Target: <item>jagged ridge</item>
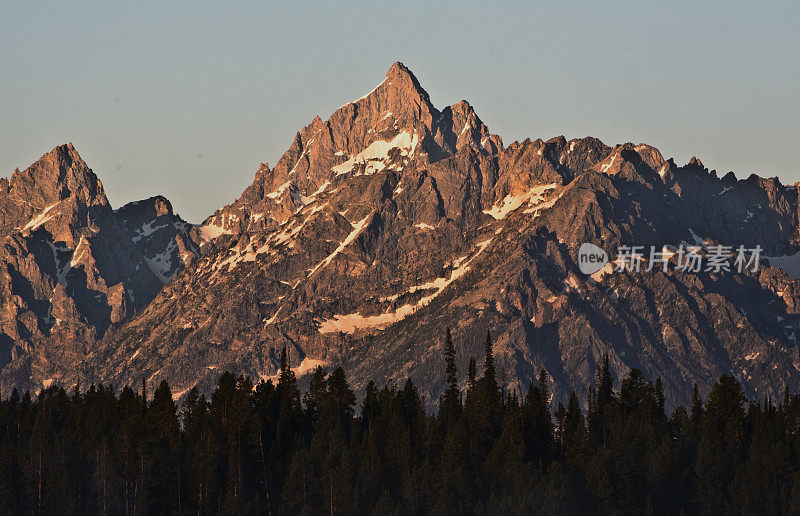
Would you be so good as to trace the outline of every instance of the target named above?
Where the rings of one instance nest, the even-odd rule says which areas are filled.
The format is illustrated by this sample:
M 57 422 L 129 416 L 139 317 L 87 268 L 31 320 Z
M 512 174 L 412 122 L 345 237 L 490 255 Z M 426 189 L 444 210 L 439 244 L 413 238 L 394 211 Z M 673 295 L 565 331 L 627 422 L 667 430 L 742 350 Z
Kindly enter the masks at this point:
M 497 359 L 508 386 L 524 390 L 542 366 L 552 374 L 556 399 L 587 387 L 603 354 L 608 353 L 618 377 L 634 367 L 663 378 L 669 403 L 687 402 L 693 382 L 705 390 L 722 373 L 737 373 L 751 396 L 778 395 L 786 384 L 797 389 L 797 280 L 764 264 L 757 273 L 688 274 L 671 270 L 585 276 L 577 269 L 575 253 L 581 242 L 592 242 L 610 251 L 623 244 L 654 245 L 713 242 L 763 246 L 769 256 L 794 254 L 798 249 L 798 191 L 773 179 L 718 177 L 695 159 L 681 168 L 646 144 L 609 147 L 594 138 L 523 141 L 504 147 L 465 101 L 437 111 L 411 71 L 395 62 L 382 83 L 366 96 L 343 106 L 324 122 L 318 117 L 298 133 L 274 169 L 262 163 L 251 186 L 234 203 L 217 211 L 203 224 L 204 254 L 190 263 L 136 317 L 112 329 L 78 368 L 64 372 L 64 379 L 134 384 L 144 375 L 151 381 L 167 378 L 181 395 L 194 385 L 206 390 L 224 368 L 263 379 L 276 373 L 277 351 L 287 345 L 300 375 L 316 364 L 343 364 L 357 384 L 412 376 L 430 400 L 435 400 L 444 384 L 439 335 L 450 325 L 458 344 L 458 363 L 463 369 L 470 354 L 480 356 L 480 340 L 488 327 L 496 338 Z

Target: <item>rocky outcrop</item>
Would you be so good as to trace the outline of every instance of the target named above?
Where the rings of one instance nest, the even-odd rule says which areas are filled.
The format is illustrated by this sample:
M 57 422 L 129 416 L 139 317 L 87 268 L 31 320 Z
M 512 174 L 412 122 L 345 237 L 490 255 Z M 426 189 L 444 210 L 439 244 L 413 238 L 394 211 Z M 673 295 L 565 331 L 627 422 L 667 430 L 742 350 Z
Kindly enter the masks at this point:
M 106 316 L 75 328 L 72 341 L 82 359 L 51 361 L 51 369 L 23 367 L 17 358 L 2 374 L 20 385 L 41 385 L 53 377 L 66 385 L 99 381 L 121 385 L 168 380 L 179 397 L 193 386 L 209 391 L 223 369 L 264 379 L 276 375 L 280 349 L 287 347 L 299 378 L 316 366 L 342 364 L 357 387 L 411 376 L 430 401 L 445 387 L 441 337 L 450 326 L 457 344 L 457 363 L 463 374 L 470 356 L 482 356 L 482 340 L 488 328 L 495 339 L 496 362 L 503 385 L 523 392 L 542 367 L 552 374 L 554 400 L 563 400 L 574 390 L 584 394 L 605 354 L 618 378 L 634 367 L 663 380 L 669 404 L 687 403 L 695 382 L 705 392 L 722 372 L 736 374 L 751 397 L 779 396 L 785 387 L 800 388 L 797 330 L 800 320 L 800 282 L 785 272 L 798 249 L 798 188 L 755 176 L 741 180 L 706 170 L 697 158 L 681 167 L 647 144 L 610 146 L 594 138 L 523 141 L 504 146 L 465 101 L 438 110 L 409 69 L 395 62 L 382 83 L 364 97 L 341 107 L 326 121 L 316 118 L 299 132 L 273 169 L 262 163 L 253 182 L 235 202 L 215 212 L 197 230 L 181 222 L 162 198 L 122 207 L 102 228 L 123 227 L 130 246 L 129 263 L 117 257 L 105 261 L 168 282 L 149 299 L 129 296 L 128 275 L 87 274 L 87 285 L 105 282 Z M 81 297 L 52 279 L 61 269 L 38 273 L 37 243 L 13 231 L 19 269 L 36 286 L 50 277 L 53 288 L 27 298 L 54 300 L 20 312 L 4 307 L 5 342 L 20 343 L 46 325 L 38 314 L 52 304 L 54 313 L 81 311 Z M 614 256 L 618 247 L 637 245 L 670 251 L 668 267 L 614 272 L 613 265 L 586 276 L 577 265 L 578 247 L 590 241 Z M 766 257 L 756 270 L 682 271 L 676 267 L 680 245 L 705 255 L 716 245 L 762 247 Z M 11 276 L 0 279 L 8 292 L 39 292 Z M 55 354 L 53 342 L 44 337 L 39 348 Z M 74 257 L 78 250 L 70 243 L 64 253 Z
M 173 213 L 172 204 L 161 195 L 144 200 L 131 202 L 116 211 L 117 217 L 125 228 L 132 242 L 142 254 L 149 268 L 162 283 L 168 283 L 181 270 L 191 263 L 199 253 L 202 238 L 197 228 L 189 224 Z
M 58 146 L 23 172 L 16 171 L 0 193 L 0 211 L 3 221 L 2 248 L 0 252 L 0 365 L 3 369 L 0 384 L 36 389 L 75 371 L 95 343 L 112 327 L 122 323 L 150 302 L 166 281 L 194 258 L 199 240 L 197 231 L 174 215 L 166 198 L 155 198 L 129 205 L 116 212 L 111 209 L 100 182 L 71 145 Z
M 427 94 L 411 71 L 398 62 L 389 69 L 383 82 L 367 95 L 343 106 L 324 122 L 318 117 L 296 134 L 290 147 L 273 169 L 262 163 L 251 186 L 234 203 L 219 210 L 206 220 L 200 231 L 208 241 L 227 235 L 275 229 L 303 207 L 312 203 L 326 191 L 334 190 L 354 176 L 371 175 L 393 166 L 395 171 L 413 164 L 427 164 L 451 157 L 463 149 L 470 148 L 481 155 L 494 156 L 502 149 L 502 139 L 492 134 L 465 100 L 439 112 L 431 103 Z

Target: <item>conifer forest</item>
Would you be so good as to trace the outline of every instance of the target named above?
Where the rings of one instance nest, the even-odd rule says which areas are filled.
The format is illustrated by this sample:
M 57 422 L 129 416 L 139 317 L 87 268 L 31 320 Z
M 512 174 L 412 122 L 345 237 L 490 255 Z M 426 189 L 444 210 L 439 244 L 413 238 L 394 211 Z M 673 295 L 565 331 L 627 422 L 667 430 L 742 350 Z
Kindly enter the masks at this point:
M 360 402 L 341 368 L 313 371 L 307 391 L 302 393 L 283 351 L 280 375 L 275 383 L 224 373 L 209 398 L 192 389 L 178 407 L 166 381 L 147 392 L 127 387 L 118 392 L 104 384 L 69 390 L 54 385 L 37 394 L 3 393 L 0 403 L 0 514 L 690 514 L 787 514 L 800 512 L 800 396 L 787 391 L 782 400 L 749 401 L 735 377 L 722 375 L 705 398 L 696 391 L 691 405 L 666 413 L 661 380 L 648 378 L 635 369 L 622 379 L 612 377 L 607 357 L 597 371 L 596 384 L 586 393 L 572 393 L 567 405 L 551 406 L 548 373 L 544 369 L 524 394 L 505 390 L 497 378 L 489 334 L 483 357 L 470 360 L 467 372 L 456 370 L 455 350 L 448 331 L 442 363 L 448 386 L 431 412 L 410 378 L 401 385 L 368 385 Z

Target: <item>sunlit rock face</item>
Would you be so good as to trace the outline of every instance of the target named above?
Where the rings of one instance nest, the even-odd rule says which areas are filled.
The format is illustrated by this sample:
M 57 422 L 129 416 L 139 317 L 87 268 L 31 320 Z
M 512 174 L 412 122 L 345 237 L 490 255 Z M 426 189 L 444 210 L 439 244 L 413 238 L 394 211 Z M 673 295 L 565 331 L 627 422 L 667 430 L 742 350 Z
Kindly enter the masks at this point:
M 3 385 L 37 389 L 44 381 L 73 380 L 86 356 L 109 329 L 120 324 L 147 306 L 166 282 L 195 258 L 200 241 L 199 232 L 174 215 L 167 199 L 155 198 L 129 204 L 115 212 L 109 205 L 100 181 L 82 160 L 72 144 L 58 146 L 24 171 L 15 171 L 10 180 L 0 180 L 0 210 L 3 244 L 0 254 L 0 361 Z
M 337 110 L 326 122 L 317 117 L 297 134 L 273 169 L 263 163 L 243 195 L 195 228 L 181 221 L 160 196 L 112 211 L 97 180 L 84 165 L 45 177 L 68 186 L 39 187 L 29 210 L 6 217 L 6 270 L 2 279 L 3 305 L 2 384 L 36 388 L 53 379 L 68 385 L 87 380 L 126 385 L 169 380 L 178 398 L 194 386 L 208 392 L 223 369 L 263 379 L 275 376 L 281 349 L 286 347 L 300 380 L 316 366 L 343 365 L 356 387 L 411 377 L 432 404 L 445 386 L 442 335 L 451 327 L 462 374 L 471 355 L 480 361 L 487 328 L 495 341 L 495 361 L 504 387 L 523 392 L 543 367 L 552 375 L 554 400 L 586 392 L 605 353 L 617 378 L 637 367 L 652 379 L 661 376 L 669 404 L 688 403 L 694 382 L 705 392 L 721 373 L 736 374 L 751 397 L 780 396 L 785 386 L 799 388 L 797 335 L 800 288 L 791 272 L 798 250 L 798 188 L 755 176 L 741 181 L 706 170 L 697 158 L 681 167 L 647 144 L 608 146 L 595 138 L 530 140 L 503 145 L 465 100 L 438 110 L 411 71 L 396 62 L 375 90 Z M 589 276 L 579 270 L 576 251 L 588 241 L 613 256 L 622 245 L 669 250 L 692 245 L 701 255 L 718 245 L 764 249 L 758 269 L 688 272 L 669 267 L 617 272 L 613 261 Z M 11 206 L 15 187 L 6 184 L 0 206 Z M 71 205 L 68 224 L 61 226 L 62 206 Z M 69 337 L 50 337 L 67 327 Z

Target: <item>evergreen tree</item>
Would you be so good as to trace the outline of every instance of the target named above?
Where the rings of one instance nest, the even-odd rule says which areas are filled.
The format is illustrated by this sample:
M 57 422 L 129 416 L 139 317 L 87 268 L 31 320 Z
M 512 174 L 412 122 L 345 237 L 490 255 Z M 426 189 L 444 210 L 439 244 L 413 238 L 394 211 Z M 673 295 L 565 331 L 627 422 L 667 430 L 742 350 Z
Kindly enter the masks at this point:
M 613 389 L 613 378 L 611 374 L 609 362 L 609 356 L 607 352 L 604 356 L 602 366 L 598 368 L 597 393 L 597 403 L 599 408 L 604 407 L 613 401 L 614 396 Z
M 477 374 L 476 367 L 476 361 L 474 357 L 475 356 L 471 356 L 469 361 L 468 368 L 468 386 L 470 390 L 474 390 L 476 386 L 476 378 Z
M 67 390 L 55 385 L 36 393 L 12 391 L 9 399 L 0 399 L 0 512 L 13 514 L 82 513 L 130 514 L 159 512 L 202 514 L 420 513 L 675 514 L 795 514 L 800 508 L 800 397 L 787 390 L 776 408 L 768 395 L 763 401 L 748 400 L 736 378 L 723 374 L 711 389 L 705 407 L 695 386 L 691 405 L 664 414 L 664 385 L 633 369 L 615 390 L 606 358 L 586 401 L 589 430 L 576 393 L 555 410 L 555 427 L 550 410 L 552 381 L 543 370 L 519 400 L 513 391 L 501 395 L 491 375 L 493 357 L 489 340 L 485 374 L 477 379 L 474 358 L 467 374 L 469 387 L 462 413 L 446 423 L 444 394 L 436 415 L 409 378 L 400 387 L 367 383 L 359 411 L 355 394 L 341 367 L 327 375 L 320 367 L 301 381 L 306 387 L 301 406 L 298 384 L 284 349 L 278 383 L 261 381 L 254 387 L 249 378 L 223 372 L 209 401 L 194 388 L 182 398 L 180 417 L 168 383 L 160 382 L 145 400 L 146 391 L 127 387 L 118 393 L 105 384 Z M 453 387 L 453 349 L 445 334 L 445 392 Z
M 733 479 L 737 463 L 742 460 L 745 442 L 744 435 L 744 418 L 745 414 L 743 406 L 746 399 L 739 383 L 734 377 L 723 374 L 711 389 L 701 422 L 695 467 L 697 482 L 698 507 L 705 513 L 710 514 L 723 512 L 729 502 L 729 487 Z
M 584 418 L 577 395 L 574 391 L 570 395 L 564 421 L 564 441 L 567 447 L 574 450 L 579 450 L 582 446 L 586 431 Z
M 485 352 L 484 379 L 489 387 L 495 386 L 495 390 L 497 384 L 493 353 L 493 344 L 491 338 L 490 331 L 487 329 L 485 344 Z
M 524 427 L 524 440 L 527 451 L 527 458 L 540 467 L 550 458 L 554 440 L 554 430 L 549 403 L 549 389 L 548 385 L 549 377 L 545 369 L 541 369 L 537 382 L 530 384 L 523 407 L 522 423 Z
M 496 372 L 494 364 L 493 349 L 493 345 L 489 331 L 487 330 L 485 345 L 485 350 L 484 373 L 478 382 L 479 399 L 483 409 L 491 413 L 492 416 L 497 417 L 500 406 L 500 392 L 496 377 Z
M 461 414 L 461 397 L 457 382 L 457 369 L 455 363 L 455 350 L 449 326 L 447 326 L 445 340 L 445 368 L 447 383 L 447 387 L 444 393 L 440 399 L 440 417 L 445 429 L 453 428 Z
M 699 394 L 699 390 L 696 382 L 693 386 L 693 391 L 691 399 L 691 410 L 690 419 L 694 432 L 699 432 L 700 422 L 704 410 L 702 400 Z
M 445 346 L 445 350 L 446 372 L 448 388 L 453 390 L 457 390 L 457 369 L 455 363 L 455 349 L 449 325 L 446 329 Z

